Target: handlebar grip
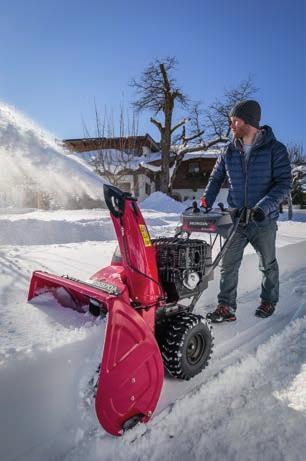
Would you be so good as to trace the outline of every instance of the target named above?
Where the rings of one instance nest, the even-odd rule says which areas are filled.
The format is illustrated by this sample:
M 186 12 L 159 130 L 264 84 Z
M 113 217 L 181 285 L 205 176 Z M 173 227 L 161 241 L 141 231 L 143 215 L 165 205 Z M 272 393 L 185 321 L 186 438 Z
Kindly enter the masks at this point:
M 222 212 L 225 212 L 226 211 L 223 203 L 221 202 L 219 202 L 218 205 Z

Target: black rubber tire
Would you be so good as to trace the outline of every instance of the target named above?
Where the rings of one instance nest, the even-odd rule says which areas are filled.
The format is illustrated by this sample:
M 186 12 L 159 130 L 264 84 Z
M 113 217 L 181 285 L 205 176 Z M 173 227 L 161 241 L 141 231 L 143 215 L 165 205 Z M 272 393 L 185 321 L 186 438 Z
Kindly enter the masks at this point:
M 143 414 L 138 414 L 130 418 L 123 423 L 122 428 L 123 432 L 125 432 L 131 429 L 141 422 L 143 420 L 144 416 Z
M 209 321 L 202 316 L 190 313 L 181 313 L 168 320 L 168 324 L 163 338 L 160 342 L 160 347 L 165 367 L 169 372 L 173 376 L 180 379 L 188 380 L 201 372 L 207 365 L 212 353 L 213 345 L 213 340 L 212 327 Z

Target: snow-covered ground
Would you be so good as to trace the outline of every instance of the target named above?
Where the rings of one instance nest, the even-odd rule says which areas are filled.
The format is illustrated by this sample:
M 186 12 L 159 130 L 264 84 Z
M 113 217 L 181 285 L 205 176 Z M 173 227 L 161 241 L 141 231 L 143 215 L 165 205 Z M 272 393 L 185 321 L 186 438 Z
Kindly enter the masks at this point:
M 256 254 L 248 247 L 241 269 L 238 322 L 215 327 L 215 349 L 209 367 L 200 375 L 188 382 L 179 382 L 167 376 L 155 416 L 148 425 L 140 425 L 119 439 L 107 435 L 98 424 L 92 402 L 87 394 L 89 380 L 94 374 L 101 357 L 105 322 L 64 308 L 48 295 L 41 296 L 30 304 L 26 302 L 28 284 L 33 269 L 40 269 L 85 279 L 98 269 L 108 264 L 116 244 L 108 213 L 104 210 L 52 211 L 7 212 L 0 215 L 1 242 L 0 251 L 1 264 L 0 369 L 0 459 L 5 461 L 20 460 L 104 460 L 187 459 L 304 460 L 306 418 L 306 222 L 280 221 L 277 245 L 281 274 L 281 300 L 274 316 L 266 320 L 255 318 L 254 313 L 258 300 L 259 282 Z M 152 235 L 172 235 L 179 218 L 178 214 L 143 210 Z M 213 306 L 218 288 L 218 271 L 198 304 L 198 312 L 203 314 Z M 306 221 L 306 212 L 299 212 L 296 218 Z
M 68 159 L 53 138 L 8 105 L 0 104 L 0 205 L 7 207 L 0 209 L 0 461 L 178 460 L 219 460 L 301 461 L 305 459 L 306 435 L 306 211 L 296 212 L 294 222 L 287 222 L 285 213 L 280 219 L 277 243 L 281 282 L 281 298 L 274 316 L 263 320 L 253 316 L 258 300 L 260 280 L 257 257 L 251 248 L 247 248 L 240 274 L 238 322 L 215 327 L 215 348 L 209 366 L 198 376 L 187 382 L 176 381 L 167 375 L 155 415 L 147 425 L 139 425 L 121 438 L 111 437 L 102 430 L 97 420 L 88 383 L 94 375 L 101 358 L 105 321 L 64 308 L 48 293 L 26 303 L 27 293 L 32 271 L 38 269 L 60 274 L 67 274 L 85 280 L 103 266 L 108 265 L 116 245 L 115 236 L 108 213 L 104 210 L 68 210 L 46 211 L 18 209 L 15 199 L 24 178 L 47 191 L 58 191 L 65 197 L 83 192 L 94 198 L 101 197 L 103 181 L 76 160 Z M 152 237 L 173 235 L 183 206 L 157 192 L 141 204 Z M 214 306 L 220 278 L 216 269 L 215 277 L 198 302 L 197 311 L 203 315 Z

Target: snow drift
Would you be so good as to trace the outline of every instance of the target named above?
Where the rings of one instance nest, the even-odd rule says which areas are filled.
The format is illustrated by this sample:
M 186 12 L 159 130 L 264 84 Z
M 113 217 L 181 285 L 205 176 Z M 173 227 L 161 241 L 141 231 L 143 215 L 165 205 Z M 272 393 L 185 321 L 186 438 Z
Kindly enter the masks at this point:
M 140 205 L 142 209 L 145 209 L 173 213 L 180 213 L 186 208 L 186 204 L 183 204 L 177 201 L 163 193 L 159 191 L 153 193 L 148 197 L 142 201 Z
M 85 162 L 73 155 L 68 156 L 62 144 L 52 135 L 45 131 L 14 108 L 6 104 L 0 102 L 0 206 L 22 206 L 31 203 L 31 198 L 39 193 L 42 201 L 44 197 L 48 196 L 49 206 L 54 207 L 66 206 L 72 200 L 76 201 L 85 196 L 98 201 L 103 197 L 103 180 L 93 172 Z

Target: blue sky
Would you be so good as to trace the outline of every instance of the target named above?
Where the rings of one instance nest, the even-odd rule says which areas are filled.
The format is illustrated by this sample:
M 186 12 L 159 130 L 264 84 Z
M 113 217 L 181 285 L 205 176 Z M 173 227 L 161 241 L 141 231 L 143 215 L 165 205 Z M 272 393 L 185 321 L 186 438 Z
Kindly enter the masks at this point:
M 222 95 L 225 88 L 231 88 L 251 74 L 259 90 L 256 96 L 262 106 L 262 122 L 271 125 L 277 137 L 284 142 L 306 142 L 305 72 L 306 62 L 305 35 L 306 17 L 304 0 L 229 1 L 223 0 L 156 1 L 91 0 L 83 1 L 73 0 L 16 1 L 1 0 L 0 35 L 0 100 L 15 106 L 60 138 L 83 137 L 82 117 L 95 136 L 93 128 L 94 113 L 93 104 L 94 97 L 102 112 L 105 106 L 117 117 L 122 100 L 127 107 L 134 95 L 129 83 L 133 77 L 139 77 L 144 68 L 157 57 L 176 56 L 178 60 L 177 81 L 191 99 L 203 101 L 203 107 Z M 140 131 L 147 131 L 158 140 L 158 131 L 148 122 L 150 113 L 142 113 Z

